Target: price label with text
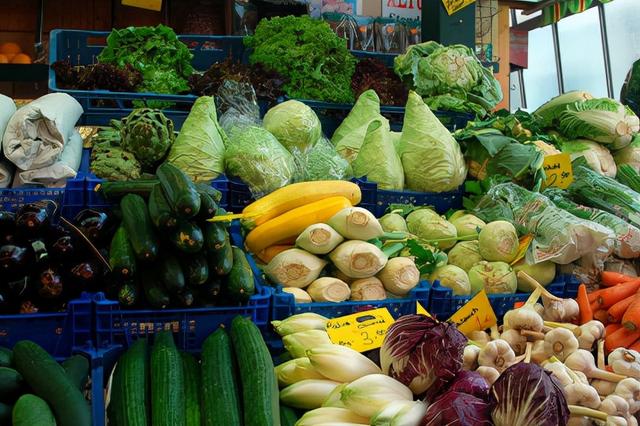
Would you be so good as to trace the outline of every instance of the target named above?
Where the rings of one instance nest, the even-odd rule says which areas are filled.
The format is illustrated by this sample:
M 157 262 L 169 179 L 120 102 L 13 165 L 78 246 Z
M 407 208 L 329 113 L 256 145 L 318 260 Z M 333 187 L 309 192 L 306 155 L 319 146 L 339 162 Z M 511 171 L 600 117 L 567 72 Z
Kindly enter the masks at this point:
M 135 7 L 155 11 L 160 11 L 162 4 L 162 0 L 122 0 L 121 3 L 125 6 Z
M 485 291 L 483 289 L 467 303 L 452 315 L 449 321 L 454 322 L 462 333 L 466 335 L 470 332 L 484 330 L 492 326 L 497 324 L 497 319 Z
M 386 308 L 374 309 L 376 310 L 365 311 L 329 320 L 326 327 L 327 332 L 330 338 L 333 343 L 349 347 L 359 352 L 363 352 L 381 347 L 388 328 L 394 323 L 394 319 Z
M 445 8 L 448 14 L 451 15 L 469 5 L 475 2 L 475 0 L 442 0 Z
M 544 157 L 543 167 L 546 176 L 545 187 L 554 187 L 566 190 L 573 181 L 573 174 L 570 155 L 567 153 L 562 153 Z
M 431 317 L 433 316 L 424 308 L 420 302 L 416 302 L 416 313 L 419 314 L 425 315 Z

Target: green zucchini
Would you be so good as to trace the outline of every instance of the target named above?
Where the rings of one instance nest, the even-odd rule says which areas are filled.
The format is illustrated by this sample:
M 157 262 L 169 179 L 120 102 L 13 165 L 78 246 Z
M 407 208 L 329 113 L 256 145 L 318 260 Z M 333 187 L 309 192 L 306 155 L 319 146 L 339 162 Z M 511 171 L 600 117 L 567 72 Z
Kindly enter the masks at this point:
M 77 354 L 70 357 L 61 363 L 68 377 L 80 390 L 84 390 L 85 385 L 87 384 L 90 372 L 90 367 L 89 360 L 84 356 Z
M 132 247 L 125 226 L 119 226 L 114 235 L 111 242 L 109 254 L 109 261 L 112 271 L 116 274 L 125 278 L 133 276 L 136 270 L 135 254 Z
M 10 367 L 12 366 L 13 358 L 13 354 L 11 350 L 5 347 L 0 347 L 0 367 Z
M 118 291 L 118 300 L 121 305 L 128 307 L 134 306 L 137 302 L 138 294 L 138 284 L 134 281 L 123 282 Z
M 208 194 L 213 200 L 216 204 L 220 203 L 222 199 L 222 194 L 218 189 L 214 188 L 209 184 L 203 183 L 196 183 L 195 185 L 198 192 L 203 192 Z
M 11 425 L 12 421 L 12 406 L 7 404 L 3 403 L 0 402 L 0 425 Z
M 209 275 L 209 270 L 207 260 L 205 254 L 195 254 L 195 255 L 183 258 L 181 263 L 186 282 L 190 286 L 199 286 L 207 282 Z
M 222 290 L 222 286 L 220 280 L 216 277 L 211 277 L 208 282 L 201 286 L 197 287 L 198 293 L 200 298 L 202 298 L 205 302 L 214 303 L 220 299 Z
M 184 379 L 185 411 L 185 420 L 186 426 L 201 426 L 201 421 L 200 397 L 201 381 L 201 377 L 200 366 L 194 357 L 187 353 L 181 353 Z
M 210 195 L 199 187 L 195 188 L 199 194 L 201 201 L 200 209 L 196 219 L 203 221 L 214 217 L 218 208 L 218 205 Z
M 157 169 L 156 173 L 168 202 L 176 214 L 181 218 L 187 219 L 193 217 L 198 214 L 200 208 L 201 202 L 200 196 L 191 180 L 183 171 L 169 163 L 163 163 Z
M 298 417 L 294 409 L 284 405 L 280 405 L 280 422 L 281 426 L 295 426 L 296 422 L 298 421 Z
M 230 333 L 235 352 L 241 379 L 242 396 L 242 404 L 244 415 L 244 426 L 280 425 L 278 384 L 276 380 L 272 358 L 258 328 L 251 320 L 239 316 L 233 319 Z
M 151 356 L 151 409 L 152 415 L 151 424 L 155 426 L 185 426 L 185 415 L 184 375 L 181 356 L 176 348 L 171 331 L 162 331 L 156 334 Z
M 142 197 L 134 194 L 128 194 L 122 198 L 120 205 L 123 217 L 122 222 L 127 233 L 130 242 L 137 259 L 142 261 L 151 262 L 156 259 L 159 249 L 157 238 L 154 232 L 147 206 Z
M 172 244 L 179 250 L 186 253 L 198 253 L 202 248 L 204 243 L 204 239 L 202 231 L 197 225 L 187 221 L 180 221 L 174 230 L 172 230 L 169 238 Z
M 193 306 L 195 299 L 192 290 L 188 288 L 184 288 L 183 290 L 179 291 L 176 295 L 176 299 L 178 306 L 186 308 Z
M 119 359 L 113 374 L 110 404 L 107 409 L 109 423 L 118 426 L 147 426 L 149 418 L 149 375 L 148 344 L 146 339 L 137 339 Z
M 160 184 L 154 186 L 149 196 L 148 206 L 151 219 L 152 222 L 157 229 L 165 230 L 174 228 L 177 224 L 177 220 L 165 196 L 162 188 Z
M 118 181 L 105 181 L 97 185 L 94 189 L 94 191 L 98 192 L 105 198 L 110 201 L 116 201 L 128 194 L 136 194 L 147 199 L 153 187 L 158 183 L 158 179 L 136 179 L 138 180 Z
M 28 341 L 19 341 L 14 347 L 13 351 L 16 368 L 36 395 L 45 400 L 53 410 L 58 426 L 91 426 L 91 413 L 90 408 L 82 393 L 67 376 L 64 370 L 47 352 L 34 342 Z
M 36 395 L 30 394 L 25 394 L 18 399 L 13 408 L 12 415 L 12 426 L 56 426 L 56 419 L 46 401 Z
M 246 303 L 253 294 L 255 294 L 255 288 L 254 275 L 244 252 L 239 247 L 232 247 L 233 255 L 233 266 L 226 278 L 226 286 L 225 286 L 228 296 L 232 301 Z
M 163 284 L 166 290 L 172 293 L 176 293 L 185 288 L 185 278 L 179 261 L 173 254 L 166 254 L 161 260 L 158 265 L 159 271 L 158 271 L 160 280 Z
M 171 302 L 169 294 L 164 287 L 159 281 L 156 274 L 149 270 L 141 272 L 141 280 L 145 295 L 145 298 L 149 305 L 154 308 L 166 308 Z
M 241 424 L 241 413 L 239 401 L 239 388 L 235 372 L 234 359 L 230 338 L 224 328 L 220 328 L 206 338 L 203 344 L 202 355 L 202 417 L 204 426 L 216 426 L 237 425 Z
M 4 401 L 12 399 L 18 396 L 24 385 L 23 377 L 19 372 L 12 368 L 6 367 L 0 367 L 0 400 Z
M 230 272 L 233 265 L 233 253 L 228 232 L 224 225 L 219 223 L 207 223 L 205 230 L 205 245 L 207 252 L 210 273 L 220 276 L 225 276 Z

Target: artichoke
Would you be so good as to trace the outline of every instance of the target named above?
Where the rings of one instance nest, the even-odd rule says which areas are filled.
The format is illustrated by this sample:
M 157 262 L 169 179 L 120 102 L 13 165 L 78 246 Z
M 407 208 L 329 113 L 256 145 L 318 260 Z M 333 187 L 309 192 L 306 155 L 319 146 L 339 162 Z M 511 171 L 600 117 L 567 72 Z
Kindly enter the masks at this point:
M 122 149 L 121 147 L 113 146 L 107 143 L 94 144 L 91 155 L 91 172 L 100 178 L 108 180 L 118 181 L 141 178 L 141 166 L 133 154 Z
M 141 108 L 133 111 L 126 117 L 122 120 L 121 137 L 121 145 L 123 149 L 134 154 L 136 158 L 144 168 L 151 168 L 164 158 L 175 139 L 173 122 L 169 119 L 160 111 L 147 108 Z

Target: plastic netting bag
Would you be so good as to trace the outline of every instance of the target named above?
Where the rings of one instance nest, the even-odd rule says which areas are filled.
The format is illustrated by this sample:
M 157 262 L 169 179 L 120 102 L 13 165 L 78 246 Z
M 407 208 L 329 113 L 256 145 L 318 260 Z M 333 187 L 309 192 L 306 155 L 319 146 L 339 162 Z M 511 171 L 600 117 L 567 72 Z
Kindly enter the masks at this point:
M 581 219 L 555 206 L 553 202 L 542 194 L 531 192 L 513 183 L 504 183 L 492 187 L 478 203 L 475 210 L 476 215 L 486 221 L 507 220 L 511 222 L 524 234 L 533 234 L 534 238 L 526 255 L 527 263 L 534 264 L 548 260 L 561 264 L 567 264 L 584 257 L 591 257 L 596 267 L 603 267 L 605 259 L 612 253 L 615 235 L 611 229 L 588 220 Z
M 304 155 L 296 158 L 299 171 L 299 179 L 303 181 L 342 180 L 346 180 L 352 178 L 352 170 L 347 160 L 346 160 L 339 155 L 329 140 L 323 137 L 318 140 L 311 150 Z

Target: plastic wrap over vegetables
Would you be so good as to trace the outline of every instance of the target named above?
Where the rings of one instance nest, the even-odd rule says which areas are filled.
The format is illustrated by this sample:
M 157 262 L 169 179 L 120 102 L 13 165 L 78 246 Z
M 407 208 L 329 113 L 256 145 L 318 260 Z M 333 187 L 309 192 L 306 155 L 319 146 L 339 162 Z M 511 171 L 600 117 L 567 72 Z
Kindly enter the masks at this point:
M 510 183 L 504 183 L 493 186 L 478 203 L 475 212 L 477 216 L 488 222 L 496 220 L 509 220 L 524 234 L 533 234 L 534 238 L 526 255 L 527 262 L 533 264 L 549 260 L 561 264 L 570 263 L 584 256 L 591 255 L 602 263 L 612 251 L 615 237 L 612 230 L 597 223 L 579 218 L 555 206 L 552 201 L 543 195 L 531 192 L 517 185 Z
M 310 107 L 299 101 L 295 100 L 290 100 L 273 107 L 268 110 L 263 119 L 264 127 L 275 136 L 282 145 L 294 155 L 304 153 L 311 149 L 322 135 L 322 130 L 320 122 L 316 114 Z
M 600 174 L 615 178 L 617 171 L 617 167 L 613 157 L 609 150 L 604 146 L 592 141 L 584 139 L 579 139 L 575 140 L 560 142 L 561 151 L 570 155 L 572 161 L 578 158 L 583 157 L 590 168 Z
M 535 364 L 525 363 L 517 363 L 504 371 L 492 386 L 490 394 L 491 414 L 495 426 L 533 425 L 540 426 L 550 426 L 565 425 L 569 419 L 569 410 L 562 389 L 552 377 L 550 372 Z
M 323 137 L 319 139 L 313 147 L 306 154 L 295 158 L 303 181 L 340 180 L 350 179 L 353 175 L 350 163 L 339 155 L 329 140 Z
M 492 426 L 489 404 L 483 400 L 475 396 L 465 393 L 454 391 L 448 391 L 439 397 L 429 406 L 420 426 L 438 426 L 442 425 L 453 426 Z M 515 422 L 513 426 L 518 425 Z
M 384 339 L 380 354 L 382 368 L 384 373 L 389 375 L 409 387 L 414 393 L 418 395 L 427 393 L 427 397 L 435 395 L 445 387 L 462 369 L 463 352 L 467 339 L 452 323 L 442 323 L 424 315 L 406 315 L 397 320 L 389 329 Z

